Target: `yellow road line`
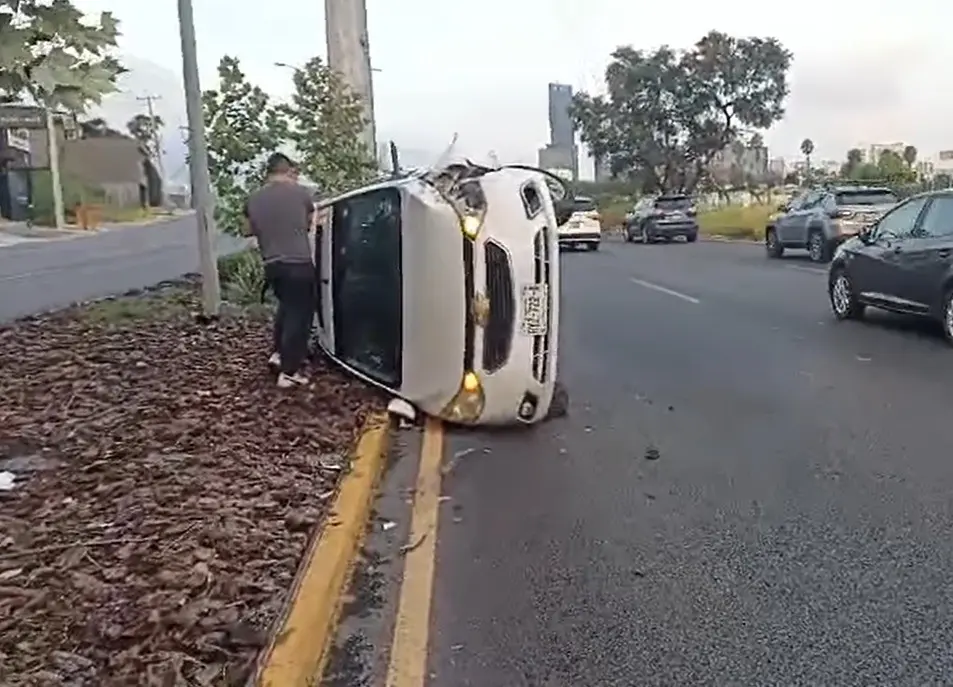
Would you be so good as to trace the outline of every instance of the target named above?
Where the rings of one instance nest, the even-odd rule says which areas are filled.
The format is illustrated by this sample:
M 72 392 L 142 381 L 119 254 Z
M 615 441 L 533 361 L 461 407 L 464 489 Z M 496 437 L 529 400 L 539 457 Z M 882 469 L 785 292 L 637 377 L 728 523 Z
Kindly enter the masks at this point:
M 327 516 L 325 527 L 307 552 L 298 573 L 284 621 L 264 655 L 256 683 L 262 687 L 309 687 L 319 682 L 335 633 L 343 596 L 349 580 L 354 560 L 362 541 L 378 483 L 385 464 L 389 428 L 386 416 L 376 416 L 369 419 L 353 454 L 350 472 L 343 477 L 333 509 Z
M 433 579 L 434 573 L 441 479 L 441 465 L 443 450 L 443 428 L 440 421 L 428 418 L 424 434 L 411 523 L 411 529 L 406 556 L 398 609 L 386 683 L 388 687 L 424 687 L 427 674 L 428 640 Z

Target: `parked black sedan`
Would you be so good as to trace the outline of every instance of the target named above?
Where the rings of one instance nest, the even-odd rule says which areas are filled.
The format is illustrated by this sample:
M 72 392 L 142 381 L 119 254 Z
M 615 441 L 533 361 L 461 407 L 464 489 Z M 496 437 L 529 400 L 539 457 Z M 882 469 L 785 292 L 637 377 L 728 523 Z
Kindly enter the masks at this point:
M 941 322 L 947 339 L 953 344 L 953 189 L 922 194 L 900 203 L 857 236 L 843 243 L 837 248 L 829 268 L 829 293 L 832 310 L 837 320 L 860 319 L 868 306 L 894 312 L 924 316 Z

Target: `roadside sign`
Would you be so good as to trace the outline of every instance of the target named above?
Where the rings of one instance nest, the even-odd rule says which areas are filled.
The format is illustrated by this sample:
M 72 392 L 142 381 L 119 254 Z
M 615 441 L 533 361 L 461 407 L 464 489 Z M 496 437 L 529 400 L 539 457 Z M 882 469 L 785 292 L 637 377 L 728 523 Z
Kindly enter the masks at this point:
M 7 132 L 7 147 L 14 149 L 19 150 L 28 154 L 31 152 L 30 137 L 30 129 L 9 129 Z

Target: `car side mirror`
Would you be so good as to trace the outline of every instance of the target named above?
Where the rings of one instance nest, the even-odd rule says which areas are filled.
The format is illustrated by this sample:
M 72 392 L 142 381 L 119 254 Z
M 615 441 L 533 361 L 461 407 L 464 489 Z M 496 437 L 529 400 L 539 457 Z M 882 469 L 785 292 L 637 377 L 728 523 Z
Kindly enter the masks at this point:
M 561 227 L 567 223 L 574 212 L 572 200 L 568 201 L 560 201 L 555 203 L 554 205 L 557 227 Z

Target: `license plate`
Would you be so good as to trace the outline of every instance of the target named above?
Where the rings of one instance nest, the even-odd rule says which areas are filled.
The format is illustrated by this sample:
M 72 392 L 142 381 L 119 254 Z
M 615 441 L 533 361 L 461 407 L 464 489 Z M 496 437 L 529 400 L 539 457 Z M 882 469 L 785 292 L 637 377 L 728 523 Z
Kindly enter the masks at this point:
M 548 286 L 544 284 L 523 286 L 521 295 L 522 311 L 521 329 L 524 335 L 533 336 L 545 335 L 548 331 Z

